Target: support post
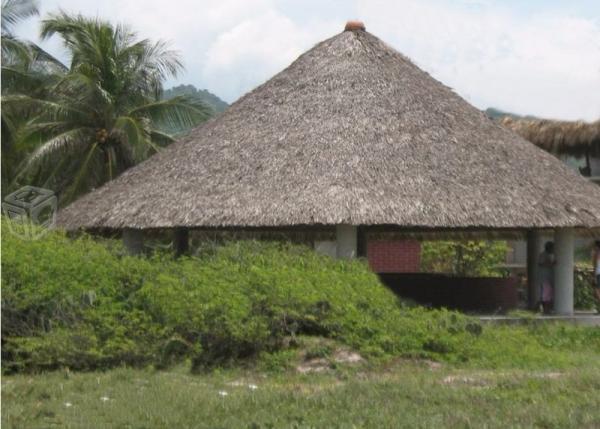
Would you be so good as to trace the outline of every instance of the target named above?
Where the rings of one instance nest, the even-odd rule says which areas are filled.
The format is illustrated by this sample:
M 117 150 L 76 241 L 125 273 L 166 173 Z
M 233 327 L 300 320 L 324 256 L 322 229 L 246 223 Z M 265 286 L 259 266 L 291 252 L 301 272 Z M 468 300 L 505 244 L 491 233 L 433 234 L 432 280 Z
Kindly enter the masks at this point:
M 367 247 L 368 243 L 366 227 L 364 226 L 358 226 L 357 229 L 357 256 L 361 258 L 367 258 Z
M 143 231 L 139 229 L 133 229 L 127 228 L 122 231 L 122 237 L 123 243 L 128 254 L 133 255 L 137 255 L 142 254 L 144 249 L 143 238 Z
M 557 314 L 566 315 L 572 315 L 574 310 L 574 230 L 567 228 L 562 228 L 555 231 L 554 247 L 555 251 L 556 263 L 554 273 L 554 309 Z
M 342 224 L 336 226 L 336 256 L 340 259 L 346 259 L 355 258 L 357 255 L 357 227 L 352 225 Z
M 542 246 L 543 242 L 541 234 L 539 230 L 529 230 L 527 233 L 527 271 L 528 293 L 528 307 L 535 310 L 535 306 L 539 303 L 541 298 L 540 293 L 540 284 L 538 260 L 540 252 L 542 251 Z
M 180 256 L 187 253 L 189 249 L 189 230 L 186 228 L 180 227 L 182 228 L 176 228 L 173 232 L 173 249 L 176 257 Z

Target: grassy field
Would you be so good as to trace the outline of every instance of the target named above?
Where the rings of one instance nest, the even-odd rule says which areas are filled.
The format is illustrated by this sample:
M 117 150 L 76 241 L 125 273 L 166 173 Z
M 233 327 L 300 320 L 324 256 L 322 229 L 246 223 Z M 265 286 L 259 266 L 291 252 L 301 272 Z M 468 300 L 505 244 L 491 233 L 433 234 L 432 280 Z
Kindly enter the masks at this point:
M 525 427 L 558 428 L 600 428 L 600 360 L 592 360 L 578 367 L 552 369 L 551 363 L 543 370 L 504 369 L 500 370 L 472 369 L 424 361 L 399 360 L 385 366 L 371 367 L 367 364 L 351 367 L 347 366 L 316 373 L 302 374 L 292 371 L 276 373 L 241 370 L 226 370 L 194 375 L 184 366 L 166 371 L 138 370 L 123 368 L 103 372 L 77 373 L 56 372 L 39 375 L 4 376 L 2 382 L 2 428 L 45 428 L 49 427 L 102 428 L 208 427 L 213 428 L 307 428 L 312 427 L 335 428 L 357 427 L 390 428 L 406 427 L 415 428 L 465 427 L 490 428 Z
M 341 261 L 323 257 L 306 247 L 282 243 L 234 242 L 208 250 L 199 257 L 174 259 L 158 253 L 148 258 L 124 257 L 117 243 L 100 242 L 87 237 L 72 240 L 57 231 L 39 240 L 26 242 L 6 234 L 2 235 L 2 428 L 199 428 L 266 428 L 339 427 L 398 428 L 493 427 L 600 428 L 600 329 L 534 322 L 520 326 L 488 326 L 457 312 L 414 307 L 397 299 L 361 261 Z

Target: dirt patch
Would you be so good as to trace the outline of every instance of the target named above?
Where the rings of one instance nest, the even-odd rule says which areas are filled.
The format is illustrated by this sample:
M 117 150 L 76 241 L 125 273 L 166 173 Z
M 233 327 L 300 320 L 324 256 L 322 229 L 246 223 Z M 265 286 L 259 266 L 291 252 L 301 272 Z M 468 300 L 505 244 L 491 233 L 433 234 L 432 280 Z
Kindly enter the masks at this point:
M 534 378 L 551 379 L 558 379 L 564 376 L 564 374 L 559 372 L 544 372 L 542 373 L 534 373 L 530 375 Z
M 324 372 L 330 369 L 330 364 L 328 360 L 324 358 L 314 358 L 316 359 L 311 359 L 304 362 L 296 367 L 296 371 L 303 374 L 310 373 L 319 373 Z
M 426 359 L 421 361 L 428 369 L 433 370 L 438 370 L 442 368 L 442 363 Z
M 364 361 L 364 358 L 358 353 L 347 350 L 337 350 L 333 356 L 333 360 L 338 363 L 359 363 Z
M 478 387 L 488 387 L 491 383 L 487 380 L 470 376 L 454 375 L 450 375 L 442 379 L 441 383 L 447 385 L 464 385 Z
M 325 357 L 306 358 L 306 355 L 304 361 L 296 367 L 296 371 L 303 374 L 308 373 L 319 373 L 327 371 L 336 366 L 336 364 L 355 365 L 364 362 L 365 360 L 359 353 L 346 349 L 340 348 L 332 352 L 329 356 Z

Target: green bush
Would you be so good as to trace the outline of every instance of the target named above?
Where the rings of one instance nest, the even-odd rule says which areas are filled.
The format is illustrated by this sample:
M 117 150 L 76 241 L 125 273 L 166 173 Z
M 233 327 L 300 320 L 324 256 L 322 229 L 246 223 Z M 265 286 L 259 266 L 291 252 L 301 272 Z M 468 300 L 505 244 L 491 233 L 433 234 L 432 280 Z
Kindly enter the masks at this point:
M 451 273 L 460 276 L 498 276 L 506 273 L 498 267 L 505 262 L 506 253 L 508 249 L 506 242 L 500 241 L 479 241 L 465 240 L 463 241 L 426 241 L 422 242 L 421 259 L 421 269 L 425 272 L 436 272 Z
M 2 234 L 2 346 L 3 370 L 10 372 L 45 370 L 65 367 L 81 370 L 101 369 L 120 365 L 165 367 L 189 358 L 195 368 L 259 359 L 264 368 L 288 364 L 299 338 L 321 337 L 357 350 L 366 358 L 424 357 L 454 362 L 510 360 L 510 352 L 491 329 L 485 329 L 475 320 L 455 312 L 407 306 L 379 282 L 364 261 L 339 261 L 318 254 L 306 247 L 283 243 L 243 241 L 216 246 L 198 256 L 176 259 L 161 253 L 148 257 L 126 257 L 119 244 L 113 241 L 101 242 L 85 236 L 71 240 L 60 232 L 53 232 L 38 241 L 23 241 L 8 234 Z M 525 355 L 540 356 L 554 347 L 552 336 L 543 339 L 523 333 L 519 340 Z M 584 337 L 590 347 L 598 347 L 600 337 Z
M 576 267 L 574 275 L 574 305 L 576 309 L 587 310 L 598 308 L 600 308 L 594 294 L 594 276 L 592 268 L 590 264 L 579 263 Z
M 393 354 L 422 355 L 448 354 L 453 350 L 453 343 L 438 347 L 448 332 L 469 336 L 467 318 L 454 313 L 405 307 L 361 261 L 340 261 L 319 255 L 307 247 L 281 243 L 246 241 L 228 243 L 200 256 L 176 259 L 160 253 L 147 258 L 126 256 L 117 242 L 102 243 L 85 236 L 73 240 L 58 232 L 52 232 L 39 241 L 24 241 L 5 233 L 2 242 L 2 332 L 4 369 L 10 371 L 67 367 L 78 369 L 102 368 L 120 364 L 165 366 L 184 358 L 191 358 L 196 366 L 212 365 L 277 352 L 289 344 L 288 338 L 300 335 L 312 335 L 331 338 L 362 351 L 365 355 L 382 356 Z
M 212 255 L 199 259 L 193 258 L 183 259 L 165 269 L 153 281 L 144 285 L 136 295 L 136 305 L 191 343 L 200 343 L 203 349 L 194 362 L 202 365 L 216 362 L 222 359 L 238 359 L 280 349 L 285 339 L 299 335 L 314 335 L 336 339 L 368 354 L 379 356 L 404 353 L 416 354 L 429 353 L 422 345 L 432 341 L 439 341 L 451 328 L 457 333 L 466 332 L 467 319 L 457 314 L 444 311 L 433 312 L 405 307 L 397 299 L 362 262 L 338 261 L 320 255 L 305 247 L 279 243 L 264 243 L 247 241 L 228 244 L 220 248 Z
M 141 311 L 135 308 L 130 299 L 146 280 L 155 276 L 160 268 L 148 260 L 123 256 L 119 245 L 111 249 L 85 236 L 76 240 L 70 240 L 63 233 L 49 233 L 41 240 L 25 241 L 8 234 L 2 234 L 2 344 L 3 369 L 11 371 L 33 368 L 53 368 L 64 366 L 80 369 L 89 369 L 123 363 L 138 364 L 150 362 L 153 351 L 153 344 L 162 334 L 162 328 Z

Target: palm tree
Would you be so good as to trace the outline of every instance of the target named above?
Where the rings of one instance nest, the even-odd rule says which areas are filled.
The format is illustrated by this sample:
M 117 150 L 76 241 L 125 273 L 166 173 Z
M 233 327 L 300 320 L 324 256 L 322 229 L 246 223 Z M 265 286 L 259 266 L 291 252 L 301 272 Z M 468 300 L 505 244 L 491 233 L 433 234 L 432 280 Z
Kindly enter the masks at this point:
M 58 34 L 69 54 L 70 62 L 67 72 L 48 88 L 49 98 L 22 95 L 13 101 L 22 108 L 32 107 L 42 112 L 28 123 L 23 139 L 39 139 L 39 145 L 27 160 L 24 171 L 20 178 L 55 190 L 63 203 L 115 177 L 126 169 L 139 162 L 173 141 L 173 137 L 162 130 L 166 128 L 192 127 L 209 115 L 210 110 L 196 101 L 183 97 L 160 100 L 165 79 L 176 76 L 183 68 L 178 55 L 163 42 L 152 42 L 146 39 L 139 40 L 134 32 L 122 25 L 115 26 L 105 21 L 60 13 L 50 16 L 42 22 L 41 34 L 44 39 Z
M 3 195 L 10 188 L 9 183 L 15 175 L 20 164 L 35 147 L 35 140 L 29 139 L 20 139 L 19 135 L 28 118 L 36 115 L 36 109 L 31 106 L 22 106 L 18 101 L 21 94 L 25 93 L 39 99 L 44 99 L 47 95 L 46 91 L 52 81 L 56 81 L 57 76 L 65 72 L 66 68 L 57 60 L 35 44 L 18 38 L 14 34 L 14 27 L 23 20 L 38 14 L 37 2 L 32 0 L 2 0 L 1 7 L 2 18 L 1 33 L 1 52 L 2 66 L 1 70 L 2 88 L 2 107 L 1 111 L 2 127 L 2 189 Z
M 22 55 L 27 56 L 27 43 L 20 40 L 14 35 L 14 27 L 22 21 L 30 17 L 38 15 L 39 11 L 37 1 L 33 0 L 2 0 L 1 5 L 1 16 L 2 14 L 1 28 L 2 56 L 3 62 L 10 57 L 17 57 Z

